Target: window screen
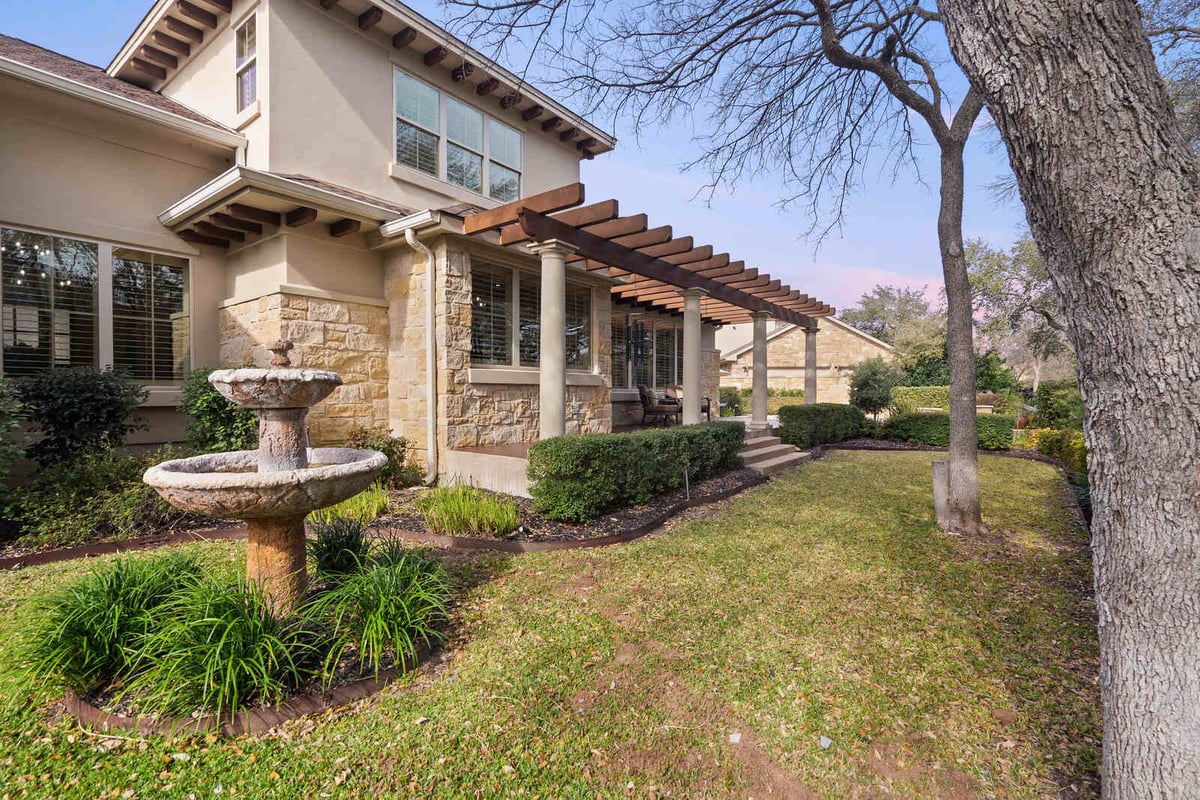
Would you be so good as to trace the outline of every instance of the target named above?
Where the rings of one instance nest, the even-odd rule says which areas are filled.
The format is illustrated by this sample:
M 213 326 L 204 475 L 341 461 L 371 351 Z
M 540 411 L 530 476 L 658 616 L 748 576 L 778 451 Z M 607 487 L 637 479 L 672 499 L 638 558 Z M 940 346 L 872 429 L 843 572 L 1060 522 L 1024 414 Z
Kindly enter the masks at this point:
M 578 369 L 591 369 L 591 330 L 590 309 L 591 291 L 590 287 L 566 286 L 565 326 L 566 342 L 566 367 Z
M 511 271 L 482 264 L 472 264 L 472 347 L 471 356 L 472 364 L 485 365 L 508 365 L 512 364 L 511 343 Z

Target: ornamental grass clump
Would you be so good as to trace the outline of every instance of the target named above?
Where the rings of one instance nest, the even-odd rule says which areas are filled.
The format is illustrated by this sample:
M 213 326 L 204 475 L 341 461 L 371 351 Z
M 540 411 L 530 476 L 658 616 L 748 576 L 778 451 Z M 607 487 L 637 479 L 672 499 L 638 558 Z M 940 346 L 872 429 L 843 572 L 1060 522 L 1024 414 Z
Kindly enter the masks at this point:
M 424 494 L 417 502 L 417 506 L 428 528 L 433 532 L 452 535 L 485 533 L 495 536 L 505 536 L 520 525 L 518 509 L 514 502 L 496 496 L 481 489 L 465 484 L 435 488 Z
M 374 482 L 365 490 L 332 506 L 313 511 L 309 516 L 310 521 L 316 523 L 327 523 L 340 519 L 354 520 L 366 526 L 389 511 L 389 501 L 387 491 L 381 482 Z
M 27 658 L 34 671 L 44 678 L 82 693 L 121 676 L 128 676 L 145 665 L 141 643 L 153 627 L 160 608 L 184 585 L 202 575 L 202 569 L 194 557 L 177 553 L 145 558 L 123 557 L 99 567 L 79 580 L 63 587 L 40 603 L 40 618 L 30 642 Z
M 399 556 L 393 552 L 388 561 L 350 576 L 332 589 L 314 599 L 307 612 L 311 618 L 327 626 L 331 632 L 332 644 L 326 657 L 326 676 L 331 675 L 334 667 L 348 651 L 354 651 L 361 666 L 378 673 L 389 655 L 398 663 L 415 660 L 418 646 L 430 646 L 443 639 L 442 628 L 448 613 L 449 583 L 445 570 L 440 563 L 419 552 Z
M 322 648 L 318 645 L 319 626 L 306 616 L 287 618 L 275 615 L 264 588 L 243 581 L 229 582 L 206 576 L 188 582 L 160 608 L 164 620 L 141 639 L 138 655 L 142 663 L 154 666 L 138 673 L 129 684 L 125 694 L 135 698 L 140 706 L 159 713 L 184 714 L 199 710 L 220 714 L 232 713 L 253 702 L 276 705 L 320 674 Z
M 316 537 L 308 541 L 308 552 L 313 562 L 315 574 L 320 578 L 331 580 L 339 580 L 358 571 L 368 556 L 370 546 L 366 526 L 355 518 L 336 518 L 326 522 L 319 522 L 314 525 Z

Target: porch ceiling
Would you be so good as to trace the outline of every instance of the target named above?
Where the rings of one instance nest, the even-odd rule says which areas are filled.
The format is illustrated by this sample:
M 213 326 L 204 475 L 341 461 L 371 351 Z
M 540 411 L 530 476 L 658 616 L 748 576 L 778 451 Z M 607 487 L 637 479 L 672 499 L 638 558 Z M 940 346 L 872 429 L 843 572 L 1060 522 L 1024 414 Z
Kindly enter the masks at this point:
M 569 260 L 625 280 L 612 288 L 613 300 L 675 314 L 682 310 L 684 301 L 678 289 L 699 288 L 708 292 L 701 302 L 701 316 L 712 323 L 733 324 L 750 320 L 752 312 L 766 312 L 776 319 L 811 328 L 814 318 L 834 315 L 836 309 L 754 269 L 746 269 L 743 261 L 731 261 L 728 254 L 714 254 L 711 245 L 696 246 L 691 237 L 675 237 L 671 226 L 651 228 L 646 214 L 621 216 L 616 199 L 584 206 L 586 189 L 578 182 L 464 217 L 464 234 L 477 234 L 498 230 L 501 245 L 558 240 L 577 248 Z

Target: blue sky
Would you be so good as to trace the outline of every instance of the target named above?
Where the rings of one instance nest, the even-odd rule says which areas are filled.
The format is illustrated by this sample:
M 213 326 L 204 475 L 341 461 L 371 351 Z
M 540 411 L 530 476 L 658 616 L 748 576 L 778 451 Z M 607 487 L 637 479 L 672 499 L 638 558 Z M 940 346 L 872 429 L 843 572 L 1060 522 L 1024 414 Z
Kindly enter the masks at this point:
M 739 185 L 733 193 L 721 193 L 708 204 L 693 198 L 707 177 L 701 172 L 681 173 L 678 167 L 696 154 L 689 142 L 693 125 L 685 121 L 637 136 L 618 120 L 615 129 L 620 140 L 617 151 L 583 164 L 583 178 L 590 198 L 618 197 L 626 213 L 645 211 L 654 225 L 673 224 L 677 235 L 688 234 L 781 279 L 806 293 L 844 309 L 878 282 L 929 287 L 932 296 L 941 288 L 941 278 L 935 227 L 938 202 L 936 184 L 922 185 L 909 173 L 894 182 L 884 170 L 868 171 L 865 184 L 852 199 L 842 229 L 826 238 L 814 253 L 814 243 L 801 237 L 811 223 L 801 206 L 782 212 L 775 203 L 786 192 L 781 183 L 765 177 Z M 0 31 L 94 64 L 105 66 L 148 9 L 150 0 L 61 0 L 55 3 L 29 3 L 1 0 Z M 1024 227 L 1024 213 L 1017 203 L 998 204 L 986 186 L 1009 170 L 992 131 L 978 130 L 967 148 L 964 234 L 968 238 L 982 237 L 998 247 L 1010 244 Z M 443 22 L 447 15 L 432 1 L 410 2 L 411 6 L 434 21 Z M 922 156 L 927 179 L 936 175 L 936 150 L 927 145 Z M 598 124 L 611 128 L 610 120 L 593 119 Z

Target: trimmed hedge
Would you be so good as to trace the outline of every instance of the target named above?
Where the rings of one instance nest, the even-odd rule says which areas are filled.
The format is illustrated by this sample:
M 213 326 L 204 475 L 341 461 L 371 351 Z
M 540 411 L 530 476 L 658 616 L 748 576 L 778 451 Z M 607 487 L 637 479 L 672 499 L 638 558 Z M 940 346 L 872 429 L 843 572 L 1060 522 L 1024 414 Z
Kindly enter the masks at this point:
M 527 472 L 535 511 L 550 519 L 581 522 L 593 519 L 608 509 L 637 505 L 684 486 L 684 469 L 691 481 L 702 480 L 734 467 L 744 442 L 745 428 L 742 423 L 725 421 L 659 430 L 648 430 L 627 434 L 590 434 L 561 436 L 538 442 L 530 448 Z
M 778 434 L 782 442 L 804 448 L 843 441 L 861 435 L 867 427 L 867 420 L 862 411 L 850 405 L 829 403 L 818 403 L 807 405 L 791 405 L 780 408 L 778 413 L 781 425 Z
M 892 389 L 892 403 L 898 413 L 906 414 L 913 413 L 919 408 L 939 408 L 948 411 L 950 404 L 950 386 L 898 386 Z
M 948 413 L 916 413 L 912 414 L 899 414 L 890 418 L 880 426 L 879 437 L 886 440 L 916 443 L 940 447 L 948 446 L 950 423 Z M 1001 415 L 977 415 L 978 445 L 983 450 L 1007 450 L 1012 446 L 1015 418 Z

